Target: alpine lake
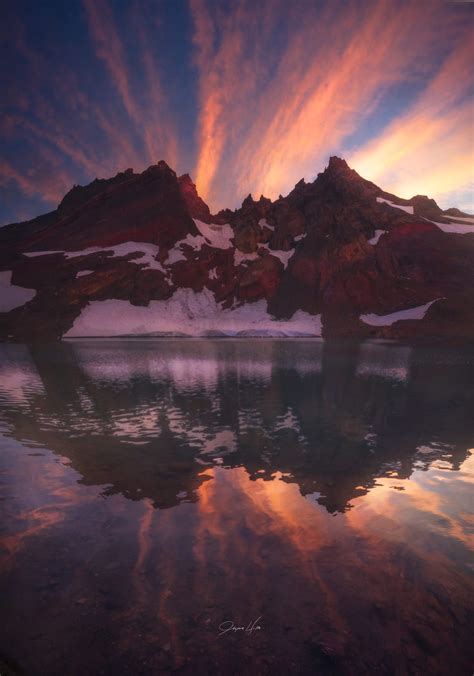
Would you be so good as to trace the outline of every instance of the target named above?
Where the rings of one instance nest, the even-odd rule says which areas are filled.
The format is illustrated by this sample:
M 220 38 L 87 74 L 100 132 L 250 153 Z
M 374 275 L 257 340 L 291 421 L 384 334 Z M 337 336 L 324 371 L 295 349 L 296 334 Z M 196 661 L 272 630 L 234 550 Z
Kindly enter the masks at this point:
M 307 339 L 136 339 L 85 339 L 48 344 L 0 345 L 0 481 L 1 503 L 0 596 L 1 602 L 0 673 L 39 676 L 153 675 L 158 674 L 442 674 L 471 675 L 474 655 L 473 613 L 474 346 Z

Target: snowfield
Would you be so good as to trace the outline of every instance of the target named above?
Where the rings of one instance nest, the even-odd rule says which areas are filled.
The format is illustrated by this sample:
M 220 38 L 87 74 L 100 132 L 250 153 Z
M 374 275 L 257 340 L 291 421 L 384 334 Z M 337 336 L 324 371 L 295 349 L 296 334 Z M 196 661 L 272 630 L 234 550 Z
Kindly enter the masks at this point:
M 8 312 L 11 310 L 21 306 L 33 299 L 36 294 L 36 290 L 18 286 L 11 283 L 12 271 L 2 271 L 0 274 L 0 312 Z
M 379 203 L 385 203 L 394 208 L 396 208 L 404 211 L 409 214 L 414 215 L 414 207 L 412 206 L 399 205 L 392 202 L 386 199 L 377 196 L 376 201 Z
M 443 231 L 447 233 L 456 234 L 474 234 L 474 221 L 471 226 L 470 224 L 450 223 L 441 223 L 433 221 L 428 221 L 434 224 Z M 462 220 L 468 220 L 467 218 Z
M 153 244 L 132 241 L 109 247 L 91 247 L 78 251 L 55 250 L 45 251 L 23 252 L 26 256 L 31 258 L 49 255 L 62 255 L 67 259 L 99 253 L 105 253 L 110 258 L 120 257 L 137 254 L 130 259 L 139 265 L 143 265 L 145 269 L 158 269 L 166 275 L 169 271 L 169 267 L 178 262 L 186 260 L 184 247 L 188 246 L 197 253 L 205 245 L 218 249 L 226 250 L 234 247 L 233 239 L 234 235 L 232 228 L 229 224 L 220 225 L 203 223 L 197 219 L 193 219 L 200 233 L 199 235 L 188 234 L 185 238 L 177 242 L 173 248 L 169 250 L 164 266 L 156 260 L 159 253 L 159 247 Z M 278 258 L 286 270 L 289 260 L 294 252 L 294 248 L 287 251 L 270 249 L 267 244 L 262 244 L 260 248 L 266 249 L 268 253 Z M 235 247 L 234 252 L 234 265 L 238 267 L 242 262 L 258 260 L 259 256 L 257 252 L 249 253 L 243 253 Z M 78 277 L 93 271 L 82 271 Z M 301 235 L 298 240 L 302 239 L 305 235 Z
M 398 321 L 403 320 L 416 320 L 423 319 L 429 308 L 436 302 L 443 299 L 442 298 L 438 298 L 432 301 L 431 301 L 424 305 L 384 315 L 370 314 L 360 315 L 360 320 L 369 325 L 374 326 L 389 326 Z
M 215 224 L 207 224 L 202 222 L 197 219 L 193 219 L 196 226 L 200 233 L 205 239 L 209 245 L 215 248 L 227 249 L 233 246 L 232 239 L 234 237 L 234 233 L 230 224 L 219 225 Z
M 150 243 L 129 241 L 112 247 L 91 247 L 78 251 L 63 251 L 65 250 L 49 251 L 24 252 L 24 255 L 31 258 L 40 256 L 56 254 L 62 254 L 67 259 L 103 252 L 111 253 L 110 258 L 121 257 L 136 253 L 137 255 L 131 258 L 138 264 L 144 264 L 146 269 L 156 269 L 166 273 L 166 272 L 159 262 L 154 259 L 159 254 L 159 247 Z
M 263 336 L 321 336 L 321 316 L 309 314 L 300 310 L 296 312 L 290 320 L 277 321 L 268 314 L 266 301 L 260 301 L 225 310 L 217 304 L 212 293 L 206 289 L 198 293 L 188 289 L 178 289 L 171 298 L 165 301 L 151 301 L 147 307 L 133 305 L 128 301 L 114 299 L 102 301 L 93 301 L 84 309 L 64 337 L 162 334 L 194 336 L 204 336 L 214 332 L 226 336 L 256 335 Z
M 464 221 L 473 225 L 474 225 L 474 217 L 472 216 L 468 217 L 456 216 L 457 217 L 453 217 L 457 220 Z

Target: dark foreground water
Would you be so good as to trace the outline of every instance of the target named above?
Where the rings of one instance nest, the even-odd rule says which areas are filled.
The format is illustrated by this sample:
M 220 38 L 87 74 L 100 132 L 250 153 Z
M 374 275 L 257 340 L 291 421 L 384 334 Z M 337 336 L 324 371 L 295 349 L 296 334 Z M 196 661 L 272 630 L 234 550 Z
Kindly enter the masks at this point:
M 2 346 L 0 380 L 0 483 L 2 508 L 0 673 L 77 676 L 177 673 L 202 674 L 471 674 L 473 650 L 472 508 L 474 427 L 474 350 L 310 341 L 109 341 L 101 340 L 38 346 Z

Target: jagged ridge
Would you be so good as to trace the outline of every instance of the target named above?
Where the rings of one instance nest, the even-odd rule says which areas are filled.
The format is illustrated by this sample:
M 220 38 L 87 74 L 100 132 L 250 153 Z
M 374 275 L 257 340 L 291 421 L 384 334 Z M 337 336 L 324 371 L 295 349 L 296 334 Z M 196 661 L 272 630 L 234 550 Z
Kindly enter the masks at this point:
M 162 161 L 137 175 L 130 168 L 110 179 L 97 179 L 87 186 L 74 186 L 54 211 L 25 223 L 8 225 L 0 230 L 0 272 L 5 298 L 0 316 L 0 335 L 3 340 L 57 339 L 81 324 L 86 316 L 108 317 L 111 331 L 127 313 L 141 332 L 179 330 L 231 333 L 274 334 L 309 333 L 318 333 L 321 321 L 324 335 L 351 335 L 385 337 L 474 335 L 473 286 L 474 220 L 456 209 L 441 210 L 434 200 L 418 195 L 409 200 L 400 199 L 359 176 L 343 159 L 332 156 L 326 169 L 310 184 L 301 179 L 289 194 L 274 201 L 262 196 L 256 201 L 249 194 L 238 209 L 211 214 L 188 174 L 179 177 Z

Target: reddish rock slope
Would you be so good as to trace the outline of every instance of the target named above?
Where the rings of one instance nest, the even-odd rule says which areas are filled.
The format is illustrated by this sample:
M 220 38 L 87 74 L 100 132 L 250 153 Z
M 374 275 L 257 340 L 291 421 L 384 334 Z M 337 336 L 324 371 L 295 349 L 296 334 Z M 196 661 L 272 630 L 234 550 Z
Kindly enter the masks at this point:
M 347 335 L 397 338 L 412 337 L 474 337 L 474 219 L 454 208 L 443 212 L 432 199 L 419 195 L 407 201 L 385 192 L 350 169 L 344 160 L 334 157 L 312 184 L 301 180 L 288 195 L 277 200 L 246 198 L 240 208 L 212 216 L 188 174 L 178 177 L 163 161 L 137 175 L 130 169 L 108 180 L 96 180 L 87 186 L 74 186 L 55 211 L 26 222 L 0 228 L 0 274 L 5 301 L 0 308 L 0 340 L 58 339 L 71 329 L 82 313 L 95 301 L 115 300 L 166 315 L 177 292 L 185 289 L 207 303 L 199 308 L 211 307 L 218 331 L 220 312 L 242 312 L 242 305 L 249 306 L 253 317 L 252 329 L 258 328 L 256 307 L 278 328 L 298 317 L 322 315 L 323 335 Z M 12 285 L 36 294 L 22 304 L 8 300 Z M 188 306 L 183 307 L 183 317 L 201 319 Z

